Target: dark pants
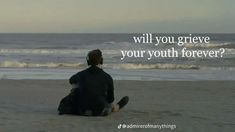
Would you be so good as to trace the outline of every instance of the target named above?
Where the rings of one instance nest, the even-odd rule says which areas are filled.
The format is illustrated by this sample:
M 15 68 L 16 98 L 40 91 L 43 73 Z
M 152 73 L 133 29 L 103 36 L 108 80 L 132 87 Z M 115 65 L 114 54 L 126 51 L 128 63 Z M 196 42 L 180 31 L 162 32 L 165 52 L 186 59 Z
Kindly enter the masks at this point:
M 87 103 L 82 100 L 78 98 L 80 96 L 75 92 L 71 92 L 70 94 L 63 98 L 60 102 L 58 109 L 60 115 L 65 114 L 81 115 L 88 116 L 106 116 L 112 112 L 112 108 L 111 104 L 106 103 L 106 101 L 102 98 L 97 98 L 94 100 L 90 100 L 94 102 L 90 103 Z

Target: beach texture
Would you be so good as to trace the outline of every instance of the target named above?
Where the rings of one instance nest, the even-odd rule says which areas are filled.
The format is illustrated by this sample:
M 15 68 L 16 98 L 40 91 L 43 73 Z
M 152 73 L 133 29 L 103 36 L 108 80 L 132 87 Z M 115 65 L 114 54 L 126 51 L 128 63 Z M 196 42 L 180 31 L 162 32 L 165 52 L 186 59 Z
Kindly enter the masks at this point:
M 115 103 L 122 97 L 126 95 L 130 96 L 130 103 L 122 110 L 105 117 L 88 117 L 65 115 L 61 116 L 57 115 L 57 108 L 60 100 L 69 93 L 71 87 L 66 80 L 0 80 L 0 132 L 84 132 L 97 132 L 132 131 L 160 131 L 157 127 L 154 129 L 149 128 L 145 129 L 141 128 L 137 129 L 130 129 L 124 128 L 118 129 L 119 124 L 132 125 L 130 124 L 141 125 L 150 124 L 154 125 L 169 124 L 176 125 L 176 129 L 165 128 L 160 130 L 163 131 L 188 132 L 233 132 L 235 127 L 235 81 L 149 81 L 115 81 Z

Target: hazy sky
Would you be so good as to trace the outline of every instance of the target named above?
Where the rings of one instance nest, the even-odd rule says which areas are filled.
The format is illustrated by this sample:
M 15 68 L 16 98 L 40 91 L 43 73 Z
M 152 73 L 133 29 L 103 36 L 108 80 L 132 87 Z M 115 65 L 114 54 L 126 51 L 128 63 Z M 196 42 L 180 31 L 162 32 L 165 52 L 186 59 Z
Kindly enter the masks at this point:
M 227 33 L 235 33 L 235 0 L 0 0 L 0 32 L 17 32 L 21 32 L 25 33 L 30 32 L 40 33 L 44 32 L 67 33 L 121 33 L 125 32 L 129 33 L 134 32 L 154 32 L 158 33 L 163 32 L 168 32 L 172 33 L 181 32 L 196 32 Z

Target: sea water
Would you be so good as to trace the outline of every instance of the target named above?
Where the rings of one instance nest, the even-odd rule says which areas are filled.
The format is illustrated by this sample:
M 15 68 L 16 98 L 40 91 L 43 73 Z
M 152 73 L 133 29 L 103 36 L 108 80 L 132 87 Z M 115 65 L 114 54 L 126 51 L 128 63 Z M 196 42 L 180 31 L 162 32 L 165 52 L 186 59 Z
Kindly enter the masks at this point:
M 211 57 L 199 58 L 171 57 L 167 58 L 161 57 L 154 58 L 150 60 L 142 56 L 141 58 L 128 58 L 122 59 L 122 50 L 156 50 L 170 49 L 173 47 L 177 50 L 179 50 L 179 46 L 171 43 L 167 44 L 159 44 L 156 46 L 153 44 L 138 44 L 134 43 L 133 37 L 139 34 L 0 34 L 0 79 L 67 79 L 72 75 L 81 70 L 87 68 L 86 59 L 87 52 L 93 49 L 99 49 L 103 51 L 104 64 L 102 67 L 105 71 L 112 75 L 114 79 L 121 80 L 235 80 L 235 34 L 195 34 L 198 36 L 210 36 L 210 43 L 190 44 L 184 44 L 184 47 L 190 50 L 218 50 L 223 47 L 225 51 L 222 58 L 209 58 Z M 181 34 L 155 34 L 153 35 L 166 36 L 178 36 Z

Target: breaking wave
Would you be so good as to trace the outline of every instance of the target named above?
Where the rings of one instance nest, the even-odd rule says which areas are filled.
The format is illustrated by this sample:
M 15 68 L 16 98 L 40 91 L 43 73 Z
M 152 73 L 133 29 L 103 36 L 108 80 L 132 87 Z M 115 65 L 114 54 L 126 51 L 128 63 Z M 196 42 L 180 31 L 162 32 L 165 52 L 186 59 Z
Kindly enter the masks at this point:
M 80 54 L 84 55 L 84 54 L 86 55 L 89 50 L 87 49 L 0 49 L 0 54 L 22 54 L 29 55 L 27 54 L 40 55 L 54 55 L 52 54 L 61 55 L 74 54 L 78 55 Z M 119 50 L 103 50 L 103 52 L 104 54 L 119 53 Z
M 81 63 L 71 64 L 73 63 L 52 63 L 54 62 L 48 63 L 29 63 L 25 62 L 13 61 L 2 61 L 4 62 L 0 62 L 0 67 L 5 68 L 78 68 L 85 67 L 85 64 Z
M 14 61 L 2 61 L 4 62 L 0 62 L 0 67 L 5 68 L 72 68 L 70 69 L 79 68 L 83 68 L 87 67 L 87 65 L 83 63 L 56 63 L 52 62 L 48 63 L 33 63 Z M 113 69 L 135 69 L 133 70 L 142 69 L 200 69 L 200 67 L 195 65 L 174 64 L 139 64 L 129 63 L 126 63 L 122 64 L 104 64 L 103 66 L 104 68 Z
M 197 44 L 185 44 L 184 46 L 188 48 L 235 48 L 235 45 L 231 43 L 207 43 L 209 44 L 204 43 L 201 43 Z
M 64 49 L 65 50 L 57 49 L 0 49 L 0 54 L 72 54 L 85 53 L 88 51 L 84 50 L 80 50 Z
M 200 67 L 195 65 L 191 65 L 179 64 L 140 64 L 128 63 L 126 64 L 122 64 L 114 65 L 113 68 L 116 69 L 200 69 Z

